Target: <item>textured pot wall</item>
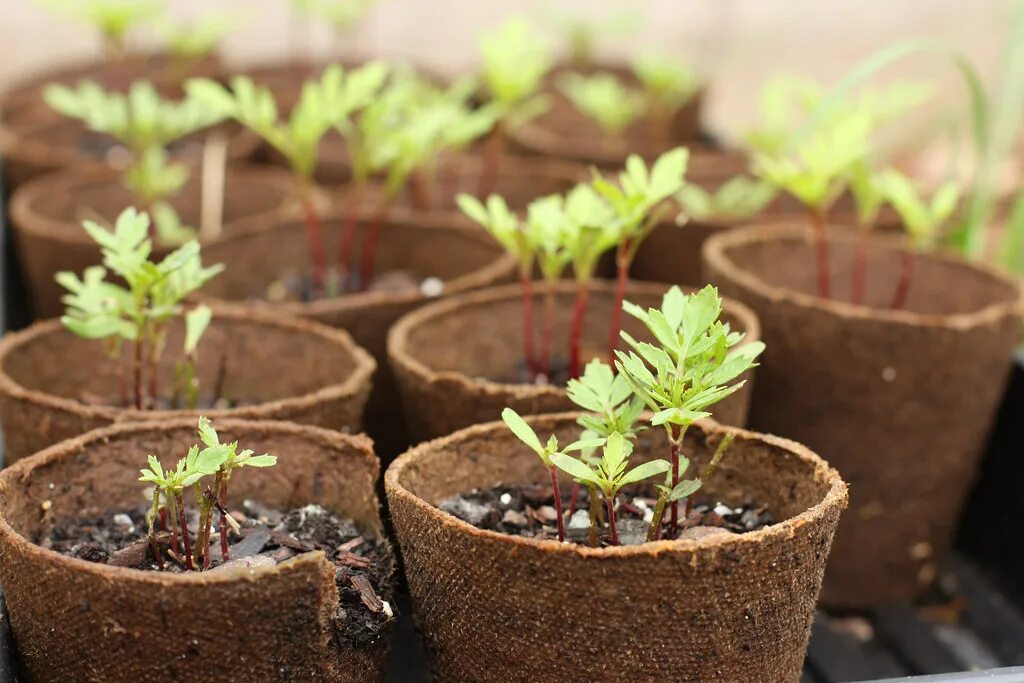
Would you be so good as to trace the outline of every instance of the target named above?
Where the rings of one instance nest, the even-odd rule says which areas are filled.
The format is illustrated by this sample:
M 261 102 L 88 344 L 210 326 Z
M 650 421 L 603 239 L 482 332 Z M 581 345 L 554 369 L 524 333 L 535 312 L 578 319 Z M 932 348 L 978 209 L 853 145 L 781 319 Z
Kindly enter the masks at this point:
M 488 423 L 422 445 L 406 453 L 386 471 L 385 486 L 416 613 L 436 675 L 444 681 L 487 681 L 496 678 L 544 682 L 574 680 L 681 680 L 798 681 L 830 540 L 846 500 L 845 484 L 822 461 L 792 442 L 741 431 L 706 492 L 727 501 L 764 500 L 782 521 L 765 530 L 741 536 L 693 541 L 665 541 L 629 547 L 598 549 L 520 538 L 477 529 L 433 507 L 454 493 L 496 484 L 544 481 L 547 474 L 539 460 L 500 423 Z M 725 430 L 709 422 L 688 432 L 684 451 L 698 463 L 707 461 Z M 570 442 L 578 432 L 573 413 L 532 419 L 539 434 L 555 433 Z M 645 432 L 634 456 L 637 461 L 665 453 L 664 429 Z
M 867 307 L 848 305 L 852 239 L 837 233 L 830 238 L 834 301 L 824 302 L 814 296 L 816 272 L 812 248 L 802 228 L 781 226 L 771 228 L 752 227 L 711 238 L 704 247 L 705 274 L 724 294 L 741 300 L 758 312 L 767 348 L 758 371 L 749 421 L 753 428 L 794 438 L 811 446 L 838 469 L 851 486 L 851 509 L 841 524 L 822 598 L 829 604 L 857 607 L 912 598 L 935 577 L 935 565 L 947 553 L 962 501 L 968 490 L 1011 365 L 1011 351 L 1020 340 L 1020 293 L 1013 281 L 955 259 L 919 255 L 905 311 L 887 310 L 899 271 L 900 252 L 893 241 L 877 239 L 868 250 Z

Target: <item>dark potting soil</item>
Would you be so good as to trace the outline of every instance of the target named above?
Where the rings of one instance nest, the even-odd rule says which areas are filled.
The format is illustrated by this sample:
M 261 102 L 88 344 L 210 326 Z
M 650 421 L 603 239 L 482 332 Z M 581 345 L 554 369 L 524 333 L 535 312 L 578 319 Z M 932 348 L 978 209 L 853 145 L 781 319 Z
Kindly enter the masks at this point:
M 541 539 L 557 539 L 557 520 L 552 487 L 548 484 L 505 485 L 499 484 L 488 489 L 477 489 L 450 497 L 437 505 L 440 509 L 478 528 L 518 536 Z M 775 519 L 765 506 L 750 501 L 735 508 L 718 502 L 699 501 L 694 504 L 689 515 L 680 520 L 675 538 L 696 539 L 719 534 L 741 534 L 762 529 L 775 523 Z M 616 517 L 619 539 L 621 545 L 637 545 L 645 542 L 656 501 L 651 486 L 631 494 L 620 495 L 617 500 Z M 575 511 L 570 513 L 571 486 L 560 490 L 565 518 L 566 542 L 587 545 L 590 523 L 588 491 L 584 488 L 579 488 Z M 598 519 L 598 542 L 602 547 L 610 544 L 603 497 L 599 498 L 600 507 Z M 668 528 L 669 512 L 665 509 L 662 539 L 672 538 Z
M 570 377 L 568 357 L 556 355 L 549 360 L 547 370 L 539 372 L 530 366 L 524 359 L 520 359 L 512 369 L 504 374 L 490 379 L 507 384 L 549 385 L 559 387 L 565 387 Z M 585 366 L 590 360 L 597 359 L 608 364 L 609 360 L 607 353 L 600 353 L 586 349 L 581 349 L 581 366 Z
M 435 277 L 422 277 L 407 270 L 392 270 L 377 275 L 365 290 L 361 290 L 357 274 L 343 276 L 339 271 L 331 269 L 327 274 L 323 292 L 313 286 L 312 277 L 307 273 L 287 272 L 269 285 L 261 299 L 272 302 L 306 302 L 343 297 L 347 294 L 358 293 L 362 291 L 401 293 L 418 292 L 428 297 L 436 297 L 443 293 L 444 286 L 442 281 Z
M 314 504 L 282 513 L 246 499 L 240 509 L 230 513 L 239 522 L 240 534 L 230 531 L 229 562 L 222 561 L 215 513 L 211 543 L 211 572 L 230 567 L 272 566 L 303 553 L 321 549 L 335 564 L 335 578 L 340 600 L 335 615 L 335 637 L 339 644 L 355 647 L 369 647 L 388 635 L 394 614 L 392 607 L 393 556 L 388 542 L 369 534 L 360 533 L 351 520 L 341 518 Z M 146 508 L 142 505 L 132 510 L 109 511 L 99 518 L 62 520 L 52 526 L 49 535 L 37 540 L 40 545 L 65 555 L 89 561 L 148 571 L 159 571 L 147 534 Z M 188 525 L 194 538 L 199 525 L 198 511 L 190 505 Z M 187 571 L 165 553 L 165 571 L 181 573 Z M 170 547 L 170 531 L 160 531 L 157 536 L 162 550 Z

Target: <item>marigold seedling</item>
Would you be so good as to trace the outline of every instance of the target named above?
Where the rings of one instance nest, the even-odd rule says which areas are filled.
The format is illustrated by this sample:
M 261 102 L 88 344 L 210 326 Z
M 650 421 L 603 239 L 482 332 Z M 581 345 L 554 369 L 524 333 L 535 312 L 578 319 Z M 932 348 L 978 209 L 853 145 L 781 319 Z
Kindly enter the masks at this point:
M 225 11 L 212 10 L 203 14 L 195 20 L 180 24 L 167 23 L 162 31 L 163 39 L 168 51 L 182 71 L 213 54 L 220 42 L 237 27 L 240 20 L 239 16 Z
M 121 57 L 125 52 L 127 35 L 131 29 L 157 16 L 161 7 L 160 0 L 35 0 L 39 5 L 91 27 L 101 36 L 107 54 L 113 57 Z
M 679 222 L 683 223 L 690 219 L 704 222 L 709 221 L 735 221 L 745 219 L 760 213 L 777 195 L 777 190 L 767 182 L 741 175 L 728 180 L 713 192 L 691 183 L 686 183 L 674 197 L 682 210 Z
M 87 268 L 81 278 L 70 272 L 58 273 L 55 280 L 70 292 L 62 299 L 68 307 L 61 321 L 73 333 L 84 338 L 106 340 L 112 359 L 119 360 L 123 341 L 133 344 L 131 369 L 133 405 L 138 409 L 150 407 L 158 401 L 158 364 L 164 348 L 168 323 L 185 312 L 182 301 L 222 270 L 222 266 L 203 267 L 201 263 L 199 244 L 194 239 L 168 255 L 157 264 L 149 260 L 152 248 L 151 240 L 147 238 L 149 218 L 133 209 L 127 209 L 119 215 L 112 232 L 88 220 L 83 225 L 88 234 L 101 247 L 104 265 Z M 198 341 L 209 322 L 207 313 L 191 312 L 186 318 L 186 353 L 194 354 Z M 124 369 L 119 373 L 122 405 L 128 404 Z M 108 269 L 126 285 L 107 281 Z
M 634 60 L 633 65 L 634 74 L 643 86 L 646 97 L 648 112 L 659 130 L 667 134 L 670 121 L 677 112 L 694 97 L 700 87 L 700 79 L 692 68 L 677 59 L 656 55 L 644 55 Z
M 590 76 L 568 73 L 558 80 L 558 87 L 580 113 L 596 122 L 606 136 L 615 139 L 620 139 L 624 131 L 645 112 L 646 103 L 642 94 L 626 86 L 612 73 L 598 73 Z
M 710 285 L 695 293 L 687 296 L 677 287 L 672 287 L 664 296 L 660 309 L 643 309 L 628 302 L 624 302 L 624 310 L 644 323 L 659 345 L 642 342 L 622 331 L 622 336 L 630 348 L 629 352 L 616 351 L 616 367 L 647 407 L 655 412 L 650 424 L 665 426 L 670 442 L 672 470 L 671 487 L 675 487 L 680 481 L 680 458 L 684 433 L 693 422 L 710 415 L 707 409 L 739 389 L 744 382 L 729 383 L 750 368 L 765 346 L 758 340 L 736 347 L 744 335 L 731 331 L 728 325 L 720 321 L 722 301 L 716 289 Z M 678 522 L 678 503 L 672 503 L 670 527 L 674 532 Z

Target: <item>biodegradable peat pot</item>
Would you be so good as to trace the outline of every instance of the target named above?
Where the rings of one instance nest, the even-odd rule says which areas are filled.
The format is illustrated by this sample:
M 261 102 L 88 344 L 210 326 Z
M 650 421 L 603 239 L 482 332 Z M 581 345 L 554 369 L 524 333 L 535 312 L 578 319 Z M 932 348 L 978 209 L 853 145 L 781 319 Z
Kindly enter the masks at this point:
M 745 302 L 759 315 L 767 348 L 761 359 L 749 422 L 754 428 L 801 440 L 817 450 L 841 471 L 853 490 L 853 508 L 840 528 L 822 600 L 830 605 L 859 607 L 909 599 L 929 584 L 950 545 L 952 533 L 1012 364 L 1012 349 L 1020 340 L 1021 293 L 1012 279 L 952 256 L 919 254 L 906 307 L 896 312 L 887 308 L 899 274 L 902 249 L 898 241 L 876 236 L 869 241 L 866 307 L 847 303 L 854 236 L 837 232 L 830 236 L 833 301 L 817 298 L 815 259 L 810 234 L 796 226 L 755 226 L 711 237 L 704 247 L 704 273 L 727 295 Z
M 212 323 L 199 345 L 197 368 L 201 393 L 199 410 L 136 410 L 117 407 L 119 364 L 109 358 L 100 342 L 76 337 L 55 320 L 36 323 L 24 331 L 8 334 L 0 342 L 0 415 L 4 432 L 8 464 L 54 443 L 115 422 L 161 420 L 187 415 L 195 417 L 285 420 L 358 433 L 376 362 L 345 333 L 309 321 L 229 307 L 216 307 Z M 170 328 L 160 374 L 160 386 L 169 389 L 182 344 L 184 326 L 178 323 Z M 219 384 L 219 396 L 235 403 L 235 408 L 207 408 Z M 128 344 L 122 362 L 130 368 Z
M 64 310 L 60 300 L 65 291 L 53 278 L 61 270 L 81 273 L 85 268 L 101 263 L 100 248 L 81 227 L 82 220 L 99 218 L 112 223 L 124 208 L 134 204 L 133 195 L 122 185 L 120 176 L 113 171 L 83 172 L 74 169 L 38 178 L 20 187 L 11 198 L 11 223 L 36 318 L 55 317 Z M 248 216 L 279 216 L 291 202 L 293 184 L 288 175 L 280 171 L 256 166 L 232 166 L 227 169 L 221 222 L 226 224 Z M 170 200 L 186 225 L 199 226 L 201 221 L 202 177 L 196 172 L 177 196 Z M 157 246 L 155 256 L 160 258 L 171 249 Z
M 249 221 L 238 225 L 231 240 L 208 246 L 204 251 L 204 261 L 225 263 L 227 270 L 204 287 L 204 295 L 232 301 L 246 301 L 257 310 L 298 315 L 347 330 L 360 346 L 368 350 L 377 360 L 382 371 L 376 377 L 367 416 L 367 428 L 376 443 L 378 453 L 394 456 L 408 445 L 397 408 L 399 398 L 386 365 L 386 339 L 388 330 L 399 317 L 432 299 L 417 288 L 360 292 L 308 302 L 269 302 L 264 299 L 268 286 L 287 273 L 308 273 L 309 259 L 305 223 L 298 219 Z M 402 270 L 419 278 L 435 277 L 442 282 L 441 295 L 449 295 L 510 280 L 515 270 L 514 260 L 483 230 L 476 226 L 446 224 L 395 210 L 382 227 L 377 249 L 376 274 Z M 335 213 L 322 219 L 327 254 L 334 261 L 336 243 L 344 218 Z M 360 220 L 360 235 L 366 230 L 365 220 Z
M 382 679 L 387 652 L 385 640 L 361 649 L 345 643 L 345 633 L 334 621 L 339 599 L 334 566 L 320 551 L 305 553 L 275 566 L 200 573 L 155 572 L 95 563 L 59 554 L 36 544 L 45 527 L 40 507 L 46 503 L 54 521 L 135 506 L 140 499 L 139 468 L 148 452 L 158 454 L 166 468 L 197 441 L 194 418 L 167 421 L 116 425 L 61 442 L 0 472 L 0 570 L 10 622 L 23 664 L 33 680 L 308 680 L 361 681 Z M 254 499 L 265 505 L 288 509 L 314 503 L 353 520 L 362 531 L 383 535 L 374 485 L 380 469 L 367 438 L 280 422 L 221 419 L 215 424 L 219 432 L 261 452 L 272 452 L 280 458 L 276 468 L 248 471 L 232 480 L 232 500 Z
M 520 383 L 513 381 L 522 362 L 521 290 L 517 284 L 464 294 L 433 303 L 403 317 L 389 332 L 388 360 L 398 381 L 409 429 L 417 441 L 438 437 L 468 426 L 498 419 L 504 407 L 510 407 L 522 414 L 536 414 L 575 409 L 561 386 Z M 581 345 L 584 360 L 597 356 L 608 362 L 609 321 L 614 303 L 614 282 L 596 279 L 592 285 Z M 557 285 L 555 324 L 552 345 L 552 356 L 564 363 L 576 290 L 575 282 L 563 281 Z M 754 372 L 748 371 L 743 377 L 747 384 L 716 407 L 715 418 L 726 424 L 744 426 Z M 760 338 L 757 318 L 745 305 L 726 299 L 723 318 L 734 330 L 746 332 L 746 343 Z M 670 285 L 632 281 L 628 286 L 626 300 L 644 307 L 658 307 Z M 651 336 L 640 322 L 623 312 L 622 327 L 639 340 L 651 341 Z M 534 307 L 538 317 L 543 309 L 543 283 L 535 283 Z
M 742 430 L 705 490 L 728 503 L 748 499 L 763 501 L 783 521 L 762 530 L 741 535 L 608 548 L 594 548 L 507 535 L 475 528 L 435 507 L 450 496 L 478 487 L 546 481 L 547 471 L 537 456 L 519 442 L 502 422 L 475 426 L 418 446 L 397 459 L 386 471 L 385 488 L 416 615 L 437 678 L 449 681 L 487 681 L 500 671 L 503 679 L 521 681 L 615 680 L 798 681 L 829 547 L 847 496 L 844 482 L 824 461 L 799 444 Z M 705 463 L 728 428 L 709 421 L 693 426 L 686 435 L 685 452 L 697 463 Z M 576 412 L 528 418 L 540 434 L 556 433 L 566 444 L 577 437 Z M 663 428 L 644 431 L 633 457 L 635 462 L 665 455 L 667 447 Z

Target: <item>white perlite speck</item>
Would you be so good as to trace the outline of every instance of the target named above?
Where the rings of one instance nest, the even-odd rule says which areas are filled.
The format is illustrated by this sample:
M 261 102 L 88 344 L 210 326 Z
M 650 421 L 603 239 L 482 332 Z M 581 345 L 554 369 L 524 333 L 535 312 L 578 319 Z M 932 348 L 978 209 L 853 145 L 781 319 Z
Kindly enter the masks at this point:
M 420 287 L 421 294 L 427 297 L 438 297 L 444 292 L 444 282 L 440 279 L 436 277 L 427 277 L 421 282 Z
M 511 503 L 512 498 L 509 493 L 505 493 L 500 496 L 499 500 L 503 505 L 507 505 Z
M 568 528 L 573 529 L 584 529 L 589 528 L 590 525 L 589 512 L 585 510 L 577 510 L 570 519 L 568 524 Z

